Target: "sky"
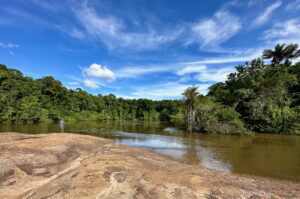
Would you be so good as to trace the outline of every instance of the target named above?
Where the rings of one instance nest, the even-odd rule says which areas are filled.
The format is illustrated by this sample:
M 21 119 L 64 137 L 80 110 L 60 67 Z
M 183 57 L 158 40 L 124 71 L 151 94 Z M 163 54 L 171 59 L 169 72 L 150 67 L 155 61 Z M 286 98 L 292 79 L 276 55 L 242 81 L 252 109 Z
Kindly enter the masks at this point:
M 272 48 L 278 43 L 295 43 L 300 44 L 300 0 L 212 0 L 208 1 L 200 0 L 50 0 L 5 0 L 0 3 L 0 63 L 19 70 L 26 76 L 37 78 L 50 75 L 59 80 L 69 89 L 81 88 L 94 95 L 100 94 L 105 95 L 112 93 L 119 97 L 128 98 L 147 98 L 156 100 L 165 99 L 180 99 L 182 91 L 190 86 L 198 86 L 201 93 L 206 94 L 209 86 L 217 82 L 225 81 L 228 74 L 234 71 L 236 66 L 261 56 L 263 50 Z

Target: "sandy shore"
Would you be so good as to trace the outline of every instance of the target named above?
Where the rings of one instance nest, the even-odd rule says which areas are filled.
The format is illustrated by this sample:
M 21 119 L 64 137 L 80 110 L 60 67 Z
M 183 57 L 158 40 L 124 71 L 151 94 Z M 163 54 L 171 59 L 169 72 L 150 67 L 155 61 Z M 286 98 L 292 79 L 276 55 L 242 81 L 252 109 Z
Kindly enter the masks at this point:
M 119 145 L 110 140 L 85 135 L 56 133 L 32 135 L 15 133 L 0 133 L 0 198 L 6 199 L 15 198 L 85 198 L 138 199 L 151 198 L 155 199 L 162 198 L 227 198 L 300 198 L 300 183 L 280 181 L 255 177 L 247 177 L 214 171 L 195 165 L 190 165 L 147 150 Z

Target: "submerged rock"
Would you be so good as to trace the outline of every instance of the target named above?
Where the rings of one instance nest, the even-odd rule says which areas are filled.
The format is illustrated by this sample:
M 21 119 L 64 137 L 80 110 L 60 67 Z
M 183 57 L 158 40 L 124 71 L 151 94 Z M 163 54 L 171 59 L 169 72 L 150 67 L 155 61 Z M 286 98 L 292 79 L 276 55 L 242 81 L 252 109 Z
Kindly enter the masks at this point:
M 119 145 L 110 140 L 84 135 L 60 133 L 32 135 L 13 133 L 0 133 L 0 198 L 104 198 L 120 199 L 125 198 L 220 198 L 297 198 L 300 194 L 300 183 L 285 182 L 254 177 L 244 177 L 210 170 L 194 165 L 190 165 L 147 150 Z

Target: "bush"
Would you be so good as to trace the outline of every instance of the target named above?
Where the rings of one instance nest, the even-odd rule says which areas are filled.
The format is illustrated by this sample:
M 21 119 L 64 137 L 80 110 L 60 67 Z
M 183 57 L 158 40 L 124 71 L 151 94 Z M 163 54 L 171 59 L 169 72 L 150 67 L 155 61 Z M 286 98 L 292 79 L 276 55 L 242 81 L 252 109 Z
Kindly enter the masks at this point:
M 201 97 L 200 102 L 197 109 L 196 126 L 195 130 L 207 133 L 230 134 L 246 134 L 250 133 L 244 127 L 244 123 L 240 118 L 240 114 L 234 110 L 234 108 L 223 105 L 215 102 L 209 97 Z
M 251 132 L 246 130 L 243 122 L 240 118 L 240 113 L 236 112 L 234 108 L 227 106 L 221 104 L 214 101 L 213 102 L 213 98 L 206 96 L 198 96 L 196 102 L 195 113 L 196 111 L 195 121 L 192 125 L 191 130 L 193 132 L 199 132 L 211 134 L 250 134 Z M 178 128 L 182 129 L 186 131 L 188 130 L 188 121 L 186 115 L 182 113 L 178 113 L 178 114 L 171 116 L 171 122 Z
M 175 127 L 182 130 L 186 130 L 187 129 L 187 125 L 185 119 L 185 115 L 181 113 L 177 113 L 177 114 L 169 116 L 171 117 L 170 121 L 172 122 L 170 123 L 173 123 Z

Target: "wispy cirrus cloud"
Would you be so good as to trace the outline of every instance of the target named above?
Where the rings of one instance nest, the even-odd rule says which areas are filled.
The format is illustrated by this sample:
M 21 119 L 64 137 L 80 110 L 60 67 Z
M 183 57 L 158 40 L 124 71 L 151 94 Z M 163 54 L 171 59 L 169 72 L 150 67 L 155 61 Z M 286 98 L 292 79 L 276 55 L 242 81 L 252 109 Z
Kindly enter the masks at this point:
M 287 11 L 296 10 L 300 9 L 300 0 L 296 0 L 286 5 L 285 10 Z
M 177 75 L 181 76 L 187 74 L 193 73 L 197 73 L 201 71 L 204 71 L 207 67 L 204 65 L 190 65 L 192 66 L 187 66 L 179 69 L 176 73 Z
M 104 43 L 109 49 L 128 48 L 132 50 L 147 50 L 154 49 L 162 45 L 174 40 L 178 37 L 182 30 L 169 30 L 165 32 L 161 31 L 157 32 L 156 30 L 150 29 L 146 31 L 140 32 L 133 32 L 126 30 L 126 26 L 121 19 L 114 16 L 110 15 L 103 16 L 98 13 L 93 8 L 83 5 L 74 11 L 75 14 L 80 23 L 84 28 L 88 36 L 98 39 Z M 78 33 L 73 31 L 73 36 L 78 36 Z
M 34 4 L 48 11 L 53 11 L 57 15 L 62 14 L 62 10 L 69 12 L 67 16 L 75 20 L 71 23 L 65 23 L 65 19 L 55 23 L 54 28 L 66 33 L 72 37 L 81 40 L 87 40 L 94 45 L 99 41 L 111 50 L 130 50 L 130 52 L 156 50 L 160 50 L 165 49 L 164 45 L 176 44 L 183 45 L 194 44 L 199 45 L 202 51 L 226 52 L 228 49 L 221 49 L 220 45 L 235 36 L 242 28 L 242 24 L 240 16 L 229 11 L 231 7 L 242 4 L 237 1 L 231 1 L 220 6 L 222 8 L 214 13 L 211 17 L 205 18 L 197 22 L 189 22 L 185 21 L 170 23 L 167 25 L 162 21 L 156 24 L 148 21 L 144 23 L 139 22 L 138 25 L 126 17 L 122 18 L 113 12 L 115 11 L 102 13 L 94 4 L 84 0 L 79 2 L 74 1 L 64 1 L 60 4 L 58 0 L 55 3 L 41 2 L 37 0 L 31 0 Z M 21 18 L 32 18 L 35 16 L 25 16 Z M 139 27 L 132 27 L 132 24 L 135 24 Z M 42 24 L 45 20 L 40 18 Z M 72 5 L 67 9 L 66 5 Z M 72 4 L 67 3 L 72 2 Z
M 195 64 L 216 64 L 231 63 L 235 63 L 249 61 L 259 56 L 257 51 L 257 53 L 252 54 L 248 56 L 241 56 L 223 57 L 219 57 L 207 59 L 198 60 L 194 61 L 189 61 L 182 63 L 186 65 Z
M 284 22 L 279 23 L 275 25 L 274 26 L 274 27 L 264 32 L 264 38 L 267 40 L 274 41 L 277 43 L 296 43 L 300 44 L 300 18 L 294 18 L 296 19 L 291 19 Z
M 153 73 L 169 72 L 173 69 L 168 65 L 152 65 L 148 66 L 142 66 L 124 67 L 122 68 L 117 71 L 116 72 L 116 76 L 119 78 L 134 78 L 145 75 Z
M 210 18 L 205 19 L 193 24 L 191 28 L 192 32 L 192 36 L 187 42 L 187 44 L 194 43 L 198 43 L 202 48 L 206 47 L 210 47 L 217 48 L 218 46 L 232 37 L 242 28 L 242 25 L 238 17 L 234 15 L 228 11 L 224 10 L 221 10 L 217 12 Z
M 279 8 L 282 4 L 282 2 L 280 1 L 276 1 L 276 2 L 267 7 L 266 10 L 256 17 L 252 22 L 251 27 L 254 28 L 265 24 L 266 23 L 267 23 L 271 16 L 274 11 Z
M 47 20 L 32 13 L 25 9 L 18 9 L 14 7 L 3 7 L 6 9 L 1 8 L 1 6 L 0 5 L 0 10 L 3 15 L 9 16 L 10 17 L 5 20 L 7 22 L 5 23 L 10 25 L 12 24 L 18 26 L 22 26 L 26 25 L 26 21 L 30 21 L 30 24 L 38 25 L 44 27 L 52 27 L 53 24 L 49 23 L 48 22 Z
M 236 67 L 230 66 L 218 68 L 212 67 L 208 67 L 204 65 L 201 65 L 197 66 L 193 65 L 191 66 L 187 66 L 180 69 L 176 74 L 180 76 L 184 76 L 187 74 L 193 74 L 195 75 L 191 78 L 200 82 L 218 82 L 225 81 L 227 78 L 228 74 L 234 72 Z
M 225 67 L 217 69 L 216 68 L 210 69 L 205 70 L 200 72 L 196 75 L 196 79 L 201 82 L 222 82 L 226 80 L 228 75 L 233 72 L 235 71 L 235 67 L 231 66 L 229 67 Z
M 265 48 L 266 47 L 262 46 L 261 47 L 246 49 L 241 49 L 240 52 L 235 53 L 238 55 L 224 56 L 219 56 L 207 58 L 191 61 L 182 62 L 181 65 L 199 65 L 206 64 L 204 65 L 215 64 L 220 64 L 233 63 L 231 64 L 239 63 L 243 62 L 250 61 L 253 59 L 261 56 L 261 54 Z
M 73 27 L 70 29 L 66 30 L 63 28 L 60 29 L 68 33 L 71 37 L 76 38 L 81 40 L 84 39 L 85 36 L 83 32 L 78 29 L 74 27 Z
M 218 11 L 210 18 L 204 19 L 198 22 L 192 23 L 184 22 L 175 24 L 171 27 L 166 26 L 152 28 L 154 27 L 150 24 L 139 24 L 139 26 L 144 26 L 142 31 L 131 31 L 135 28 L 128 28 L 128 27 L 124 20 L 113 15 L 98 13 L 93 7 L 89 7 L 86 3 L 73 9 L 76 17 L 80 24 L 84 29 L 73 28 L 68 32 L 73 38 L 82 39 L 92 38 L 100 41 L 106 45 L 110 50 L 127 49 L 136 51 L 155 50 L 159 50 L 164 45 L 172 44 L 173 42 L 185 45 L 193 44 L 194 43 L 200 45 L 202 50 L 210 50 L 219 48 L 219 45 L 231 38 L 241 30 L 242 24 L 239 17 L 226 10 L 228 6 L 223 7 L 222 9 Z
M 19 48 L 19 45 L 11 43 L 4 43 L 0 42 L 0 47 L 8 50 L 9 54 L 13 56 L 15 55 L 15 52 L 14 54 L 13 49 Z
M 203 94 L 207 94 L 207 90 L 210 85 L 211 84 L 183 84 L 179 82 L 166 82 L 164 83 L 156 84 L 152 85 L 135 87 L 134 89 L 135 90 L 130 93 L 130 98 L 146 98 L 155 100 L 162 99 L 168 99 L 181 98 L 183 92 L 187 87 L 194 86 L 199 86 L 198 91 Z
M 4 43 L 0 42 L 0 47 L 5 48 L 19 48 L 19 45 L 11 43 Z
M 42 8 L 53 11 L 56 11 L 63 10 L 62 3 L 60 0 L 59 2 L 53 1 L 49 1 L 33 0 L 28 0 Z
M 173 62 L 163 65 L 164 64 L 158 65 L 147 65 L 141 66 L 123 67 L 115 72 L 116 78 L 133 78 L 144 77 L 142 76 L 158 73 L 172 73 L 181 76 L 186 74 L 190 74 L 196 72 L 202 71 L 208 68 L 203 64 L 209 65 L 229 63 L 236 64 L 234 63 L 239 63 L 243 62 L 250 61 L 255 58 L 260 56 L 260 52 L 250 56 L 244 57 L 236 57 L 220 58 L 216 57 L 215 59 L 211 58 L 212 59 L 206 59 L 194 61 L 180 62 Z
M 203 71 L 207 71 L 208 67 L 207 65 L 231 64 L 234 65 L 240 63 L 247 62 L 245 61 L 250 61 L 255 58 L 260 57 L 262 52 L 264 48 L 259 49 L 252 49 L 252 51 L 247 51 L 251 55 L 245 56 L 218 57 L 206 59 L 201 59 L 192 61 L 178 62 L 171 62 L 166 64 L 150 65 L 143 65 L 127 67 L 123 67 L 115 71 L 116 78 L 133 78 L 144 77 L 142 76 L 158 73 L 170 73 L 175 74 L 179 76 L 182 76 L 187 74 L 196 73 Z M 215 71 L 217 74 L 217 70 L 223 70 L 219 68 L 213 71 L 211 69 L 208 73 L 213 76 Z M 206 79 L 208 78 L 203 78 Z M 219 80 L 222 81 L 224 80 Z

